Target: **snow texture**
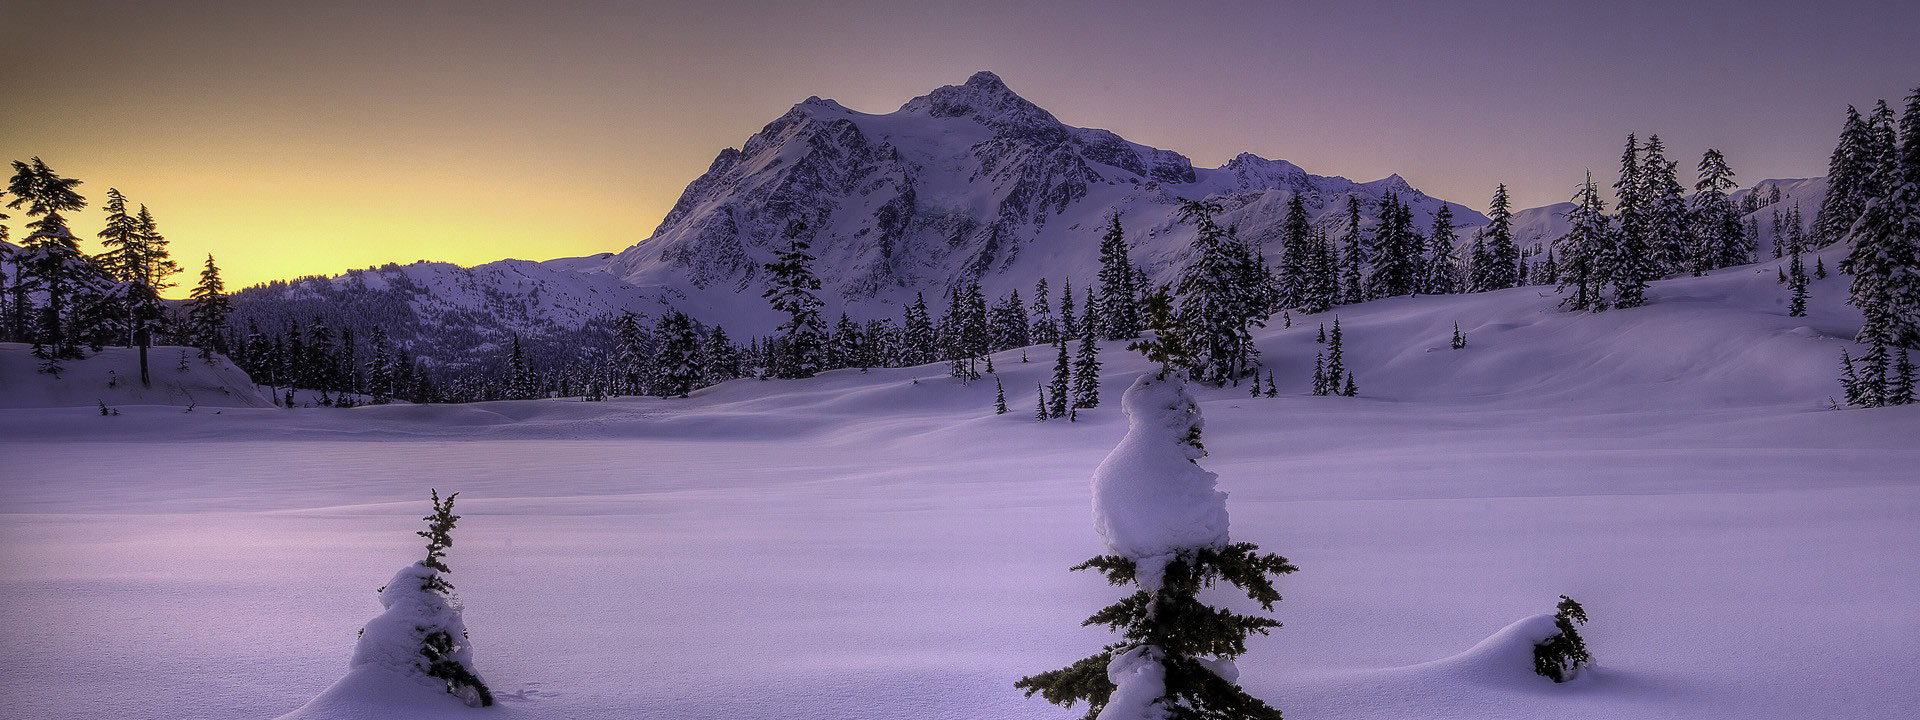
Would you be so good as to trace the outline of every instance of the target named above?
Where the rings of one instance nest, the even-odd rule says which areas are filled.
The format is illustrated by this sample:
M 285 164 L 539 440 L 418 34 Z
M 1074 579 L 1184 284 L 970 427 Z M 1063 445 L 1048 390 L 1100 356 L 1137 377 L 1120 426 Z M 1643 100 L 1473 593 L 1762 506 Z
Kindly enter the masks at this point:
M 310 705 L 308 717 L 749 720 L 804 717 L 855 720 L 1053 720 L 1073 714 L 1012 689 L 1018 676 L 1066 663 L 1112 637 L 1079 621 L 1114 595 L 1101 577 L 1061 570 L 1107 549 L 1087 528 L 1089 474 L 1130 430 L 1117 406 L 1081 411 L 1078 423 L 1036 423 L 1023 413 L 993 415 L 994 383 L 958 384 L 938 366 L 829 372 L 804 381 L 731 381 L 679 399 L 631 398 L 299 409 L 226 408 L 223 414 L 132 402 L 104 419 L 84 394 L 59 407 L 0 407 L 0 716 L 52 720 L 133 717 L 258 720 Z M 1303 570 L 1286 578 L 1286 631 L 1250 639 L 1238 683 L 1295 719 L 1911 720 L 1920 704 L 1920 574 L 1909 571 L 1920 554 L 1920 406 L 1830 411 L 1840 354 L 1862 322 L 1840 275 L 1813 281 L 1808 317 L 1789 317 L 1774 261 L 1654 282 L 1647 307 L 1590 314 L 1562 312 L 1550 288 L 1383 300 L 1338 309 L 1360 398 L 1309 396 L 1318 315 L 1257 330 L 1254 337 L 1282 395 L 1250 400 L 1243 388 L 1189 387 L 1207 417 L 1206 463 L 1233 498 L 1233 537 L 1280 549 Z M 413 527 L 429 488 L 462 490 L 460 586 L 498 703 L 478 711 L 410 678 L 364 669 L 318 710 L 369 615 L 367 568 L 397 567 L 394 528 Z M 1467 650 L 1563 593 L 1578 598 L 1595 618 L 1580 631 L 1600 663 L 1563 686 L 1531 673 L 1532 631 Z M 1051 363 L 1021 363 L 1016 349 L 993 358 L 1013 406 L 1028 408 Z M 1117 343 L 1103 343 L 1102 396 L 1117 396 L 1151 367 Z M 39 379 L 7 372 L 0 397 Z M 1455 322 L 1473 343 L 1447 349 Z
M 1167 563 L 1179 552 L 1228 544 L 1227 494 L 1216 488 L 1217 476 L 1196 464 L 1205 451 L 1187 441 L 1203 424 L 1198 404 L 1185 388 L 1186 381 L 1175 373 L 1163 378 L 1149 372 L 1135 381 L 1122 397 L 1122 409 L 1128 421 L 1128 432 L 1094 472 L 1092 484 L 1094 528 L 1111 552 L 1136 561 L 1138 586 L 1150 592 L 1158 590 Z
M 1142 645 L 1114 655 L 1110 661 L 1107 670 L 1108 679 L 1116 688 L 1095 720 L 1163 720 L 1169 716 L 1169 709 L 1161 700 L 1165 693 L 1165 670 L 1159 648 L 1149 645 Z

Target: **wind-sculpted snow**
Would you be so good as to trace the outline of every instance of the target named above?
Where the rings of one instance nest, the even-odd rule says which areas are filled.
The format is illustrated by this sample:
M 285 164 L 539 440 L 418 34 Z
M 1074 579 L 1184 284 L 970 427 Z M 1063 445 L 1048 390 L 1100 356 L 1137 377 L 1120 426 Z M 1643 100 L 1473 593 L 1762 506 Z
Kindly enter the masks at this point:
M 1188 441 L 1202 426 L 1198 405 L 1178 377 L 1162 378 L 1150 373 L 1138 378 L 1122 397 L 1122 410 L 1128 421 L 1127 434 L 1094 472 L 1092 484 L 1094 528 L 1112 553 L 1133 559 L 1138 567 L 1140 588 L 1157 590 L 1164 567 L 1178 552 L 1220 547 L 1228 544 L 1227 494 L 1216 489 L 1217 476 L 1196 464 L 1205 453 Z

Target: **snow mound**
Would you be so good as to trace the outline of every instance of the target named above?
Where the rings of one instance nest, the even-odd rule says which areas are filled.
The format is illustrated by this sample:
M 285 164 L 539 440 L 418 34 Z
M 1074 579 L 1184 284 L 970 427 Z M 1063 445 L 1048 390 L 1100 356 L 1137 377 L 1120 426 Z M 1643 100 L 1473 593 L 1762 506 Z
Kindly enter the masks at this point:
M 246 373 L 218 354 L 205 361 L 194 348 L 164 346 L 149 348 L 150 388 L 139 383 L 138 349 L 110 347 L 79 360 L 63 361 L 59 376 L 38 371 L 41 361 L 32 355 L 30 344 L 0 342 L 0 408 L 88 407 L 103 403 L 111 407 L 150 405 L 271 408 L 273 404 L 251 381 Z M 180 369 L 183 353 L 186 369 Z
M 1203 426 L 1197 402 L 1186 390 L 1184 379 L 1147 374 L 1139 378 L 1124 394 L 1121 407 L 1129 422 L 1128 432 L 1094 472 L 1092 487 L 1095 530 L 1113 553 L 1134 559 L 1140 566 L 1140 587 L 1155 588 L 1153 569 L 1182 549 L 1223 546 L 1228 543 L 1227 493 L 1216 489 L 1217 476 L 1196 464 L 1205 451 L 1185 441 Z
M 1515 685 L 1552 684 L 1551 680 L 1535 673 L 1533 669 L 1534 646 L 1559 632 L 1553 614 L 1544 613 L 1525 617 L 1510 624 L 1461 653 L 1437 660 L 1408 667 L 1402 670 L 1417 670 L 1449 675 L 1463 682 L 1511 686 Z M 1570 682 L 1579 680 L 1577 674 Z
M 312 720 L 324 718 L 434 717 L 433 711 L 440 708 L 450 715 L 467 711 L 475 700 L 449 694 L 446 682 L 428 674 L 423 666 L 422 641 L 429 630 L 445 630 L 458 643 L 449 658 L 468 668 L 474 666 L 458 597 L 426 589 L 423 585 L 438 574 L 420 562 L 400 570 L 378 594 L 385 611 L 364 625 L 355 649 L 348 674 L 306 705 L 283 717 L 288 720 Z
M 1166 693 L 1165 684 L 1166 672 L 1157 647 L 1141 646 L 1112 656 L 1107 669 L 1108 680 L 1116 686 L 1096 720 L 1162 720 L 1168 716 L 1167 707 L 1158 701 Z

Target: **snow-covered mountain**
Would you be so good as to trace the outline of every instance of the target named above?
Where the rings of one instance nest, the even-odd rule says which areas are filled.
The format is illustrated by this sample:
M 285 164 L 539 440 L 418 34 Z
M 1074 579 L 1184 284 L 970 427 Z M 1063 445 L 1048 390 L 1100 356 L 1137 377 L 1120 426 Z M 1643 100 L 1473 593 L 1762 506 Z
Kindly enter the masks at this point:
M 763 300 L 764 271 L 791 221 L 804 223 L 830 317 L 844 311 L 861 318 L 896 314 L 920 292 L 938 309 L 953 284 L 978 280 L 991 297 L 1030 289 L 1044 276 L 1058 293 L 1062 279 L 1071 278 L 1080 293 L 1097 266 L 1097 245 L 1109 212 L 1120 212 L 1135 260 L 1158 280 L 1170 279 L 1188 259 L 1193 231 L 1175 220 L 1180 199 L 1209 199 L 1220 203 L 1243 237 L 1272 244 L 1290 198 L 1300 194 L 1317 223 L 1338 234 L 1349 197 L 1360 199 L 1366 225 L 1389 190 L 1410 205 L 1422 230 L 1443 203 L 1451 206 L 1464 243 L 1486 218 L 1475 209 L 1424 194 L 1397 175 L 1369 182 L 1312 174 L 1289 162 L 1241 154 L 1219 168 L 1197 168 L 1180 153 L 1134 144 L 1109 131 L 1070 126 L 1015 93 L 991 72 L 978 72 L 961 85 L 943 86 L 886 114 L 867 114 L 818 97 L 799 103 L 741 144 L 721 151 L 706 172 L 692 181 L 652 235 L 622 252 L 537 262 L 505 260 L 469 268 L 443 263 L 393 265 L 248 289 L 238 298 L 242 318 L 259 320 L 268 330 L 320 314 L 339 324 L 378 323 L 426 357 L 457 358 L 503 344 L 515 333 L 537 345 L 573 342 L 622 308 L 651 315 L 671 306 L 727 328 L 737 337 L 768 333 L 779 320 Z M 1516 212 L 1515 237 L 1528 248 L 1564 234 L 1566 203 Z M 1800 201 L 1810 222 L 1825 180 L 1779 180 L 1787 202 Z
M 1219 201 L 1243 237 L 1266 241 L 1276 236 L 1288 199 L 1300 193 L 1318 222 L 1336 227 L 1349 196 L 1372 208 L 1388 190 L 1400 194 L 1423 226 L 1444 202 L 1421 192 L 1396 175 L 1367 183 L 1309 173 L 1294 164 L 1243 153 L 1220 168 L 1197 168 L 1181 154 L 1132 143 L 1109 131 L 1070 126 L 1013 92 L 994 74 L 981 71 L 960 85 L 941 87 L 886 114 L 863 113 L 819 97 L 804 100 L 736 148 L 726 148 L 686 190 L 650 237 L 619 253 L 537 262 L 506 260 L 468 268 L 442 263 L 392 265 L 248 289 L 240 294 L 241 315 L 270 329 L 317 315 L 384 323 L 398 338 L 437 337 L 417 351 L 450 356 L 505 341 L 510 333 L 534 340 L 572 334 L 623 308 L 651 314 L 671 305 L 742 335 L 768 332 L 778 321 L 762 298 L 763 270 L 791 220 L 805 223 L 830 314 L 892 315 L 922 291 L 936 304 L 952 284 L 977 280 L 993 295 L 1032 288 L 1036 280 L 1089 279 L 1096 267 L 1097 245 L 1108 212 L 1120 211 L 1136 261 L 1159 279 L 1170 277 L 1186 260 L 1193 231 L 1175 222 L 1179 199 Z M 1478 211 L 1455 203 L 1456 223 L 1468 227 L 1485 221 Z

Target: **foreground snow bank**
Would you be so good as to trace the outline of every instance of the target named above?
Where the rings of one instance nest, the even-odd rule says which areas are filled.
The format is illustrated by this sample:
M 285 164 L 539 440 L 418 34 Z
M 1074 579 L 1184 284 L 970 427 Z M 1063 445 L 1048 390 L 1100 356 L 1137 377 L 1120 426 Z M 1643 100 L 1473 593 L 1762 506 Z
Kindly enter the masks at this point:
M 459 599 L 451 592 L 432 589 L 439 573 L 421 562 L 400 570 L 379 593 L 384 612 L 365 624 L 355 648 L 348 674 L 300 709 L 282 717 L 289 719 L 411 717 L 430 717 L 440 710 L 457 715 L 465 707 L 483 704 L 470 688 L 461 688 L 457 695 L 447 681 L 429 674 L 428 662 L 421 649 L 431 633 L 444 633 L 452 643 L 445 657 L 463 668 L 474 667 Z

